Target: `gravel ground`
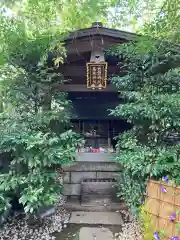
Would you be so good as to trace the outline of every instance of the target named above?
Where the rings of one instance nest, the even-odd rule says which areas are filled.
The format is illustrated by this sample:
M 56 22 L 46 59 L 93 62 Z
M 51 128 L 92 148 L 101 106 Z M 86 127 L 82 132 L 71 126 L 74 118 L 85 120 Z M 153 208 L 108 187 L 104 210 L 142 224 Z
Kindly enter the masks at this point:
M 57 239 L 53 235 L 54 232 L 61 232 L 63 228 L 65 228 L 69 221 L 70 214 L 63 208 L 64 199 L 60 199 L 60 200 L 56 207 L 55 213 L 49 217 L 46 217 L 41 221 L 36 222 L 36 225 L 30 226 L 26 218 L 19 215 L 14 217 L 11 221 L 4 225 L 4 226 L 0 232 L 0 240 L 53 240 Z M 121 213 L 124 221 L 124 225 L 122 227 L 122 231 L 115 234 L 115 240 L 143 240 L 141 230 L 137 222 L 133 218 L 130 213 L 130 212 L 122 210 Z
M 59 203 L 57 204 L 55 213 L 51 216 L 46 218 L 41 221 L 39 221 L 37 225 L 29 226 L 26 218 L 19 215 L 14 217 L 11 221 L 4 225 L 4 226 L 0 232 L 0 240 L 52 240 L 56 238 L 53 235 L 54 232 L 61 232 L 63 228 L 64 227 L 65 227 L 69 220 L 70 215 L 63 207 L 64 200 L 60 199 Z
M 115 234 L 115 240 L 143 240 L 143 238 L 142 234 L 141 229 L 138 223 L 132 216 L 130 213 L 130 212 L 122 210 L 122 211 L 119 212 L 122 214 L 124 222 L 124 225 L 122 227 L 122 231 L 118 233 Z

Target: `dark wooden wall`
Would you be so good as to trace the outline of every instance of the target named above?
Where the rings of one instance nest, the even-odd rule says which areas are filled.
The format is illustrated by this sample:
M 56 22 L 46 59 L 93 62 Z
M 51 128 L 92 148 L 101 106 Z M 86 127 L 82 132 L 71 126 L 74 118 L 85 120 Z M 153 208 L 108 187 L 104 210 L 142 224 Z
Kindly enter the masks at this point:
M 64 64 L 60 65 L 58 69 L 58 71 L 62 73 L 64 75 L 65 83 L 66 84 L 73 85 L 86 85 L 86 63 L 90 61 L 91 53 L 92 49 L 100 49 L 104 51 L 105 52 L 108 48 L 117 44 L 123 43 L 123 40 L 118 39 L 116 38 L 112 38 L 105 36 L 87 36 L 89 37 L 84 37 L 67 41 L 65 45 L 67 50 L 67 57 L 65 60 Z M 123 74 L 120 69 L 123 63 L 121 63 L 121 59 L 117 59 L 116 57 L 112 56 L 105 56 L 105 60 L 108 64 L 108 81 L 109 83 L 113 75 L 119 74 Z M 81 87 L 82 90 L 82 86 Z
M 117 93 L 109 92 L 110 93 L 104 92 L 77 92 L 75 93 L 69 93 L 69 98 L 72 102 L 73 109 L 72 110 L 72 119 L 105 119 L 115 119 L 115 117 L 111 115 L 109 115 L 110 111 L 107 110 L 109 109 L 113 109 L 119 104 L 123 101 L 122 100 L 118 98 L 118 94 Z

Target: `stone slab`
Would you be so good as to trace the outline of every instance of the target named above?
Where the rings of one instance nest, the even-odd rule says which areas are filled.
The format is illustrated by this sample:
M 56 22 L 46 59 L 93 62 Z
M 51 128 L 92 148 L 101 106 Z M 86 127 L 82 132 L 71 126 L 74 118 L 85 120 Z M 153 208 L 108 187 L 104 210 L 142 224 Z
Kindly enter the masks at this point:
M 122 217 L 120 213 L 112 212 L 87 212 L 79 211 L 75 211 L 71 213 L 70 223 L 77 224 L 86 224 L 109 225 L 123 225 L 123 222 Z
M 87 162 L 74 162 L 74 163 L 66 165 L 63 165 L 62 167 L 65 172 L 71 172 L 75 171 L 80 172 L 87 171 L 85 172 L 99 171 L 112 172 L 116 171 L 117 172 L 121 171 L 122 168 L 121 165 L 114 162 L 108 163 L 110 162 L 105 163 L 105 162 Z
M 82 196 L 83 194 L 94 195 L 102 195 L 102 196 L 114 194 L 114 193 L 116 190 L 115 186 L 116 182 L 107 182 L 109 181 L 103 182 L 104 181 L 100 182 L 96 182 L 94 181 L 92 182 L 82 182 L 81 186 Z
M 82 227 L 80 230 L 79 236 L 79 240 L 86 240 L 84 239 L 89 240 L 113 240 L 113 233 L 107 228 L 100 228 L 86 227 Z
M 71 172 L 71 183 L 80 183 L 85 179 L 86 179 L 96 178 L 96 172 Z
M 72 198 L 68 198 L 64 205 L 65 209 L 66 209 L 70 212 L 77 211 L 87 211 L 104 212 L 114 212 L 122 210 L 127 210 L 127 208 L 126 204 L 122 201 L 114 202 L 112 200 L 110 204 L 99 204 L 95 203 L 95 205 L 93 200 L 93 202 L 86 203 L 85 205 L 81 203 L 80 205 L 80 200 L 76 198 L 77 199 L 70 197 Z M 91 203 L 91 205 L 89 204 Z
M 76 153 L 76 161 L 79 162 L 111 162 L 115 159 L 116 155 L 115 153 Z
M 66 183 L 70 183 L 70 172 L 65 172 L 63 175 L 63 182 Z
M 75 195 L 73 196 L 77 195 L 80 196 L 81 190 L 81 184 L 64 184 L 64 195 L 66 196 Z
M 121 172 L 97 172 L 97 178 L 100 179 L 109 179 L 107 178 L 112 179 L 117 179 L 119 177 L 120 173 Z
M 98 206 L 102 207 L 105 206 L 103 207 L 111 206 L 111 204 L 116 202 L 117 204 L 118 202 L 116 196 L 112 197 L 114 196 L 104 196 L 100 198 L 100 196 L 94 196 L 92 197 L 88 196 L 84 196 L 84 194 L 81 198 L 81 206 L 86 207 L 93 207 Z

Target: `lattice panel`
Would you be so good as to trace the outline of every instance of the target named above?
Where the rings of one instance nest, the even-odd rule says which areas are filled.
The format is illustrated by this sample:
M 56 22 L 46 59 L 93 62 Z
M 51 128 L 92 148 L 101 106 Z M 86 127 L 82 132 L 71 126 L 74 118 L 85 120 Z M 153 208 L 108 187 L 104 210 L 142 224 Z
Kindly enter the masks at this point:
M 180 210 L 180 187 L 172 186 L 170 186 L 162 182 L 150 180 L 147 186 L 146 197 L 146 204 L 148 211 L 151 215 L 153 220 L 154 230 L 155 231 L 160 231 L 164 230 L 166 235 L 163 240 L 167 240 L 171 238 L 172 236 L 176 236 L 180 237 L 180 233 L 176 231 L 176 224 L 180 222 L 180 215 L 177 214 L 173 222 L 169 219 L 171 215 L 179 210 Z M 166 189 L 166 193 L 162 191 L 163 188 Z

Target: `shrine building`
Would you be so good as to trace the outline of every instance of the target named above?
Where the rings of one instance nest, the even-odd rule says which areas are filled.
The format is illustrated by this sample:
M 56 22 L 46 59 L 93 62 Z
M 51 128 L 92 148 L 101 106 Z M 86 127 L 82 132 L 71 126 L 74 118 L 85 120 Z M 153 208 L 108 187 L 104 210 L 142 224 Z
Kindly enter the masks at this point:
M 115 117 L 109 114 L 109 109 L 113 109 L 123 101 L 115 86 L 112 84 L 111 80 L 114 75 L 124 75 L 120 68 L 123 64 L 123 59 L 118 59 L 114 56 L 106 56 L 105 51 L 112 46 L 132 41 L 136 36 L 136 34 L 118 30 L 103 27 L 101 23 L 94 23 L 91 28 L 81 29 L 70 34 L 65 41 L 65 45 L 67 52 L 67 57 L 63 65 L 60 65 L 58 70 L 63 74 L 65 82 L 59 88 L 59 90 L 68 93 L 68 97 L 72 102 L 72 121 L 73 130 L 82 134 L 85 139 L 85 146 L 76 153 L 76 161 L 70 166 L 64 166 L 64 193 L 70 199 L 74 199 L 79 202 L 81 207 L 90 206 L 97 200 L 106 199 L 107 204 L 114 199 L 114 190 L 112 190 L 117 175 L 121 171 L 120 166 L 113 161 L 113 157 L 116 151 L 116 142 L 114 139 L 115 136 L 131 127 L 126 121 Z

